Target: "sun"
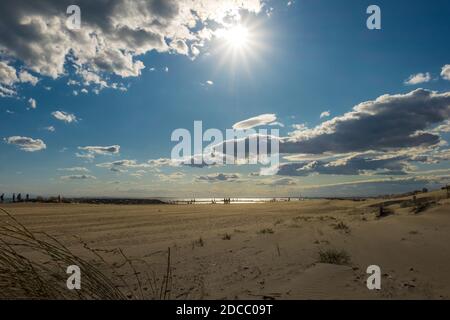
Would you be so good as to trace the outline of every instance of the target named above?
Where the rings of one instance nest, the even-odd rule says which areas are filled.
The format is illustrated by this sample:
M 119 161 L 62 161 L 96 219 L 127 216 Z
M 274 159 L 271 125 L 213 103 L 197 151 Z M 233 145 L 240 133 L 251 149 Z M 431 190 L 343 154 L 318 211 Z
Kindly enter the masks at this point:
M 225 30 L 223 35 L 225 40 L 230 47 L 234 49 L 241 49 L 245 47 L 249 44 L 249 32 L 248 28 L 242 25 L 237 25 Z
M 240 73 L 242 69 L 251 75 L 251 67 L 261 62 L 260 56 L 267 52 L 266 30 L 260 23 L 249 20 L 226 25 L 214 31 L 215 41 L 212 47 L 211 55 L 218 58 L 216 69 L 228 68 L 231 73 Z
M 252 34 L 247 26 L 243 24 L 238 24 L 230 26 L 229 27 L 218 30 L 216 34 L 222 42 L 223 49 L 227 49 L 233 51 L 243 51 L 248 50 L 251 45 L 252 39 Z

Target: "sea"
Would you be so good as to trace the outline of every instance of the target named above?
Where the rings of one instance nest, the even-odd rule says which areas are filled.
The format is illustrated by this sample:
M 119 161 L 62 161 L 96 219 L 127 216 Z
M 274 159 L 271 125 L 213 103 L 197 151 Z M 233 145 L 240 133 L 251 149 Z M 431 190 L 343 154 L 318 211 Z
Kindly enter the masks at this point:
M 248 204 L 257 203 L 280 202 L 299 201 L 303 201 L 305 198 L 285 197 L 267 198 L 261 197 L 248 197 L 226 198 L 180 198 L 162 197 L 157 199 L 163 201 L 167 203 L 186 204 Z

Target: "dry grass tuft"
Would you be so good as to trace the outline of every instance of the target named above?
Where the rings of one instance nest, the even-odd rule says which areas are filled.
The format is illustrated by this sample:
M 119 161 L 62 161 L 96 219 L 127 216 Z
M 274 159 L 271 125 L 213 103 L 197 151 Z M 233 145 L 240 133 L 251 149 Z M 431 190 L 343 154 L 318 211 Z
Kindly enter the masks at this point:
M 222 240 L 231 240 L 231 235 L 227 233 L 226 233 L 222 236 Z
M 350 227 L 343 222 L 342 221 L 336 224 L 333 224 L 333 226 L 335 230 L 339 230 L 344 232 L 346 233 L 350 233 Z
M 199 239 L 192 242 L 192 249 L 194 249 L 196 247 L 204 247 L 205 243 L 203 239 L 202 238 L 201 236 Z
M 264 228 L 266 229 L 263 229 L 259 231 L 258 230 L 258 234 L 272 234 L 274 233 L 273 229 L 269 228 Z
M 141 278 L 135 267 L 136 261 L 128 258 L 121 249 L 107 251 L 91 249 L 83 242 L 84 248 L 95 255 L 95 259 L 88 260 L 75 254 L 55 238 L 47 234 L 32 232 L 7 211 L 1 208 L 0 210 L 4 214 L 0 222 L 0 299 L 87 299 L 114 300 L 137 299 L 169 299 L 172 286 L 172 275 L 170 263 L 170 248 L 168 252 L 168 260 L 166 274 L 160 281 L 154 273 L 145 279 Z M 67 266 L 76 265 L 81 269 L 81 290 L 69 290 L 66 285 L 69 276 L 66 272 Z M 116 272 L 123 266 L 127 266 L 132 270 L 138 284 L 137 290 L 132 290 L 130 285 Z M 113 267 L 107 264 L 100 252 L 107 253 L 120 254 L 124 261 L 120 266 Z M 107 275 L 101 269 L 112 273 Z
M 340 265 L 346 265 L 350 264 L 350 256 L 346 251 L 342 250 L 330 249 L 328 249 L 323 251 L 319 251 L 319 262 L 322 263 Z

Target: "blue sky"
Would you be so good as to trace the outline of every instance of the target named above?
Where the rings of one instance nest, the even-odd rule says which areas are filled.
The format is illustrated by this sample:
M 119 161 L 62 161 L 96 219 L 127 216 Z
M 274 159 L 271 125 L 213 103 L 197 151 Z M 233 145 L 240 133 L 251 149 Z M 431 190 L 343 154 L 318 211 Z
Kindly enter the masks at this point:
M 82 29 L 71 33 L 63 25 L 66 18 L 64 2 L 46 0 L 41 8 L 24 1 L 3 1 L 0 15 L 8 15 L 0 25 L 0 94 L 0 161 L 0 192 L 18 192 L 47 195 L 60 193 L 77 196 L 196 196 L 345 195 L 357 195 L 402 192 L 424 186 L 436 187 L 448 182 L 450 153 L 445 141 L 449 139 L 450 90 L 449 23 L 450 3 L 444 0 L 426 1 L 295 1 L 223 1 L 223 6 L 202 7 L 209 19 L 197 16 L 195 26 L 190 25 L 184 12 L 188 2 L 146 1 L 148 13 L 162 28 L 110 7 L 100 11 L 82 1 L 74 1 L 81 7 Z M 412 135 L 411 130 L 427 132 L 440 139 L 423 139 L 415 146 L 400 140 L 388 145 L 377 135 L 378 143 L 367 140 L 368 148 L 342 146 L 336 137 L 324 137 L 334 143 L 327 150 L 316 150 L 302 142 L 300 148 L 282 154 L 282 170 L 270 177 L 256 176 L 260 168 L 253 166 L 230 166 L 199 168 L 154 165 L 151 160 L 168 158 L 175 144 L 170 141 L 171 132 L 178 128 L 192 129 L 194 120 L 202 120 L 205 128 L 227 129 L 237 122 L 260 115 L 275 113 L 282 137 L 294 136 L 298 141 L 319 139 L 316 128 L 324 122 L 343 116 L 361 102 L 374 101 L 385 94 L 400 95 L 395 102 L 373 103 L 377 111 L 387 108 L 392 116 L 392 123 L 385 121 L 372 129 L 389 134 L 399 127 L 399 137 Z M 230 41 L 215 35 L 218 29 L 229 30 L 240 24 L 248 28 L 248 42 L 241 48 L 230 49 Z M 382 30 L 368 30 L 366 8 L 375 3 L 381 8 Z M 107 19 L 129 26 L 132 42 L 126 42 L 116 23 L 113 29 L 104 27 L 102 21 Z M 46 29 L 34 19 L 26 26 L 18 27 L 18 21 L 37 16 L 51 23 Z M 96 53 L 90 55 L 91 45 L 84 43 L 90 32 L 97 32 Z M 115 152 L 79 149 L 88 146 L 103 147 L 120 146 Z M 399 118 L 398 109 L 415 110 L 411 117 Z M 352 133 L 356 137 L 371 136 L 364 127 Z M 422 114 L 430 105 L 437 105 L 436 114 Z M 204 38 L 198 31 L 203 28 L 213 35 Z M 24 150 L 24 144 L 37 144 L 33 150 Z M 425 91 L 406 96 L 420 87 Z M 149 37 L 139 38 L 143 28 Z M 69 123 L 67 116 L 73 116 L 77 119 Z M 383 157 L 392 160 L 378 164 Z M 417 81 L 406 84 L 410 76 Z M 36 102 L 35 108 L 31 107 L 30 98 Z M 423 123 L 413 121 L 423 116 Z M 111 164 L 128 159 L 125 164 Z M 8 36 L 16 33 L 15 41 Z M 328 110 L 329 116 L 319 117 Z M 330 167 L 343 169 L 330 171 Z

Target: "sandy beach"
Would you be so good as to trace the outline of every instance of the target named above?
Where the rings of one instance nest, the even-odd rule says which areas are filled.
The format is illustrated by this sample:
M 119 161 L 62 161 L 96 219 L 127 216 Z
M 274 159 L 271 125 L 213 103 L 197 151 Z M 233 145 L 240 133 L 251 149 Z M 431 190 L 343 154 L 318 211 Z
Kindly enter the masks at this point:
M 160 280 L 167 266 L 167 251 L 170 246 L 172 279 L 170 299 L 450 299 L 450 276 L 448 272 L 450 260 L 450 202 L 441 191 L 419 195 L 417 200 L 432 204 L 415 213 L 410 198 L 388 200 L 378 199 L 363 201 L 339 200 L 308 200 L 297 202 L 227 205 L 147 205 L 139 206 L 63 204 L 11 204 L 2 206 L 33 232 L 45 232 L 56 238 L 73 251 L 82 255 L 86 254 L 86 248 L 94 248 L 112 266 L 120 266 L 120 257 L 109 251 L 120 247 L 129 259 L 140 260 L 133 265 L 139 275 L 152 272 Z M 366 286 L 366 268 L 370 265 L 379 265 L 382 272 L 382 290 L 369 291 Z M 345 252 L 347 261 L 324 263 L 319 254 L 332 249 Z M 133 286 L 132 291 L 140 290 L 133 271 L 124 267 L 121 275 Z M 381 202 L 390 214 L 383 217 L 378 217 Z M 106 275 L 110 271 L 104 265 L 99 267 Z

